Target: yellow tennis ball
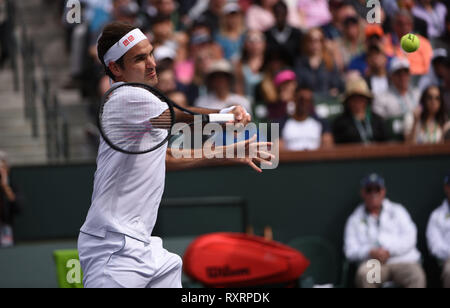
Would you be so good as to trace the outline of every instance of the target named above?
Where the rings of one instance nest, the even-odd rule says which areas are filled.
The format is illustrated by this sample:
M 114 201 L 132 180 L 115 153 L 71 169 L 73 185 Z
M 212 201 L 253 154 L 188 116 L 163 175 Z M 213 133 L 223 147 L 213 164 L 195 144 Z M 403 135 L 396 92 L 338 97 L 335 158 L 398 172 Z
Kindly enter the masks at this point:
M 415 35 L 410 33 L 405 35 L 401 38 L 401 45 L 404 51 L 408 52 L 409 53 L 414 52 L 418 50 L 420 46 L 420 41 L 418 37 Z

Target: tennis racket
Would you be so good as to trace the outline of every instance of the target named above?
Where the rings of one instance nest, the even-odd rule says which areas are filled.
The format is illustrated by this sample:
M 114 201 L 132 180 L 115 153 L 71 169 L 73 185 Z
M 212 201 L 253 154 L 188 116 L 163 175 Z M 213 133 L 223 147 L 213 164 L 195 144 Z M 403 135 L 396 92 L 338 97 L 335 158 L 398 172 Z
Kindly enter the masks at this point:
M 193 112 L 178 105 L 168 98 L 157 89 L 148 85 L 139 83 L 124 83 L 114 86 L 103 96 L 99 111 L 98 122 L 98 126 L 101 134 L 106 143 L 113 149 L 126 154 L 143 154 L 151 152 L 161 147 L 168 141 L 171 136 L 171 130 L 176 121 L 174 107 L 191 116 L 193 122 L 194 116 L 201 115 L 201 123 L 218 123 L 223 124 L 234 120 L 234 114 L 213 114 L 203 115 Z

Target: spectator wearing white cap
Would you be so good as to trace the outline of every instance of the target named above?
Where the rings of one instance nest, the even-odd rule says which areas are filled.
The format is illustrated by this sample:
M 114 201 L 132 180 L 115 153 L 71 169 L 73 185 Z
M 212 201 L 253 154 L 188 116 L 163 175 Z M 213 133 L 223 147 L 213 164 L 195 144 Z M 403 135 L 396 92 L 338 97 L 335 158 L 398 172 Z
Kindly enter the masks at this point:
M 223 13 L 220 19 L 220 30 L 216 34 L 214 39 L 222 48 L 225 59 L 229 61 L 237 61 L 240 57 L 242 48 L 244 44 L 245 38 L 245 30 L 243 16 L 241 9 L 238 3 L 234 2 L 228 2 L 223 8 Z
M 433 211 L 429 219 L 426 234 L 428 246 L 431 253 L 439 262 L 443 266 L 442 275 L 442 279 L 444 288 L 450 288 L 450 173 L 445 177 L 444 184 L 444 190 L 446 197 L 441 206 Z
M 389 88 L 387 91 L 377 94 L 374 101 L 373 110 L 387 121 L 388 121 L 395 136 L 401 140 L 404 132 L 404 118 L 407 114 L 412 113 L 419 103 L 420 94 L 420 90 L 414 87 L 413 86 L 411 81 L 410 64 L 406 58 L 394 58 L 391 62 L 389 70 L 390 84 Z
M 344 237 L 344 253 L 350 261 L 359 263 L 356 278 L 356 286 L 360 288 L 376 288 L 387 282 L 393 282 L 400 287 L 411 288 L 426 288 L 426 276 L 420 263 L 421 255 L 417 248 L 417 228 L 404 206 L 393 202 L 386 198 L 387 191 L 384 179 L 377 174 L 370 174 L 361 181 L 361 197 L 363 201 L 347 220 Z M 368 274 L 375 269 L 366 262 L 370 260 L 379 262 L 381 266 L 379 274 L 380 281 L 369 281 Z
M 251 110 L 250 102 L 244 97 L 233 93 L 232 91 L 234 78 L 231 64 L 227 61 L 222 59 L 213 63 L 208 70 L 205 78 L 205 82 L 207 87 L 208 93 L 198 98 L 195 103 L 195 107 L 215 108 L 222 109 L 239 104 L 247 110 Z

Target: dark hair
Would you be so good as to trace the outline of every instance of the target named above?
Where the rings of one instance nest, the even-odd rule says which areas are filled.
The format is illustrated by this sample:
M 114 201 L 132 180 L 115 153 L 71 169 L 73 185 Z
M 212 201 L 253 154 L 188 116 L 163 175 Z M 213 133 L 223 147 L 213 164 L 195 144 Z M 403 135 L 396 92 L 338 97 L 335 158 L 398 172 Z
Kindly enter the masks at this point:
M 104 29 L 101 36 L 98 41 L 97 50 L 99 59 L 103 65 L 106 73 L 110 78 L 116 81 L 114 75 L 105 64 L 104 57 L 110 48 L 129 32 L 135 29 L 135 27 L 127 23 L 119 22 L 114 22 L 107 25 Z M 123 56 L 115 62 L 123 69 L 124 66 Z
M 307 91 L 314 92 L 312 85 L 308 82 L 300 82 L 297 87 L 295 91 L 295 93 L 297 93 L 301 91 Z
M 272 8 L 273 13 L 274 12 L 279 8 L 283 9 L 287 12 L 288 11 L 288 7 L 285 2 L 281 0 L 282 1 L 278 1 Z
M 167 22 L 172 22 L 171 16 L 167 15 L 160 14 L 151 19 L 152 26 L 154 26 L 155 24 L 159 24 Z
M 436 88 L 439 90 L 440 100 L 440 107 L 438 112 L 435 117 L 435 119 L 438 123 L 440 126 L 444 126 L 446 122 L 447 118 L 447 115 L 442 91 L 441 90 L 437 85 L 432 85 L 428 87 L 423 91 L 420 101 L 420 105 L 422 106 L 423 110 L 422 114 L 421 115 L 421 119 L 420 119 L 422 123 L 425 123 L 429 114 L 429 112 L 427 106 L 427 99 L 431 88 Z

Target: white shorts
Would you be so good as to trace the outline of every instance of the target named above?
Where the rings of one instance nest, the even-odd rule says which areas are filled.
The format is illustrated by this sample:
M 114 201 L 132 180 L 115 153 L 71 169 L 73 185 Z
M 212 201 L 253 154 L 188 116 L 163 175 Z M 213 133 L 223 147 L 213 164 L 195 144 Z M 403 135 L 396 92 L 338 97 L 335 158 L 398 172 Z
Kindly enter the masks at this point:
M 182 260 L 178 255 L 169 252 L 162 247 L 162 240 L 157 237 L 151 237 L 150 244 L 145 243 L 119 233 L 107 232 L 105 238 L 97 237 L 80 232 L 78 243 L 78 249 L 81 265 L 83 272 L 83 283 L 85 288 L 181 288 Z

